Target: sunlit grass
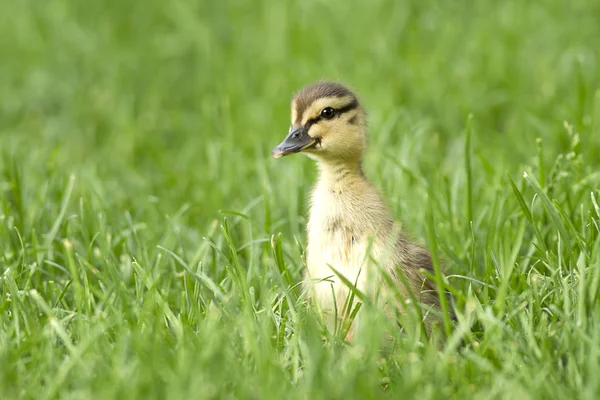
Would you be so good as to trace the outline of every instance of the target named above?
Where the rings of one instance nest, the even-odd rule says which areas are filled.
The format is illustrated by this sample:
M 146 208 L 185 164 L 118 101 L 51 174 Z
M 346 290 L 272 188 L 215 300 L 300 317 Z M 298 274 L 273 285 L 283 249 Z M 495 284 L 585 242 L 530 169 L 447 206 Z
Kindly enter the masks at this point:
M 0 398 L 373 398 L 597 398 L 599 389 L 600 192 L 599 5 L 590 1 L 438 3 L 406 2 L 257 2 L 125 1 L 83 2 L 60 0 L 42 5 L 32 1 L 4 2 L 0 28 L 0 305 Z M 356 88 L 369 114 L 370 146 L 364 168 L 410 236 L 435 252 L 445 272 L 457 315 L 445 343 L 429 342 L 417 325 L 400 332 L 369 303 L 361 307 L 367 322 L 351 347 L 326 331 L 301 294 L 306 200 L 315 171 L 311 161 L 299 156 L 273 161 L 269 152 L 287 132 L 290 94 L 301 86 L 317 78 L 337 79 Z M 394 353 L 381 353 L 381 335 L 392 331 L 398 342 Z

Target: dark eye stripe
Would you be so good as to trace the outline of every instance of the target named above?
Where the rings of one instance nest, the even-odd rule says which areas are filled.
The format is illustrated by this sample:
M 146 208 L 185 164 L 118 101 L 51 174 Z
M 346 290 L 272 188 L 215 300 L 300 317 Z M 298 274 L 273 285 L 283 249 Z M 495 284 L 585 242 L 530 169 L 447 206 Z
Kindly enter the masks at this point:
M 334 109 L 335 114 L 334 117 L 335 118 L 339 117 L 341 115 L 358 107 L 358 102 L 357 100 L 353 100 L 352 102 L 347 105 L 343 107 L 338 109 Z M 319 116 L 312 118 L 307 121 L 305 125 L 307 129 L 311 126 L 317 123 L 321 120 L 323 119 L 323 117 L 319 115 Z
M 358 107 L 358 101 L 354 100 L 352 102 L 345 106 L 339 109 L 335 110 L 336 112 L 336 116 L 345 113 Z

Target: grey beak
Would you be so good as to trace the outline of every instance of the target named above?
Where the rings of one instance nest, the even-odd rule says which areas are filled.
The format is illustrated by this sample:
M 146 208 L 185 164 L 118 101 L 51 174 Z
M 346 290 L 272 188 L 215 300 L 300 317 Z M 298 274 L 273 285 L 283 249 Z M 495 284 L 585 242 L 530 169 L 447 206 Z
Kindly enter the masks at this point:
M 316 144 L 316 140 L 308 135 L 308 129 L 303 126 L 299 126 L 291 129 L 286 138 L 272 151 L 272 156 L 275 158 L 279 158 L 294 153 L 300 152 Z

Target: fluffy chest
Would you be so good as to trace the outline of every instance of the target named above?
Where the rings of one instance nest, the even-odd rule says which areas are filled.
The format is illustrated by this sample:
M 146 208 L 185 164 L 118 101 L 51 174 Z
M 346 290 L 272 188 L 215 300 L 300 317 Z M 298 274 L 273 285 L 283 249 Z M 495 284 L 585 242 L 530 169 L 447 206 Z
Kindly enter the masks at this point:
M 360 221 L 361 212 L 354 197 L 330 191 L 316 191 L 313 196 L 309 221 L 307 228 L 308 240 L 308 248 L 307 261 L 309 273 L 313 278 L 321 279 L 332 276 L 332 280 L 337 281 L 335 274 L 329 266 L 333 267 L 353 282 L 357 279 L 366 259 L 368 242 L 365 230 Z
M 333 177 L 322 176 L 316 186 L 311 198 L 310 215 L 307 227 L 308 242 L 307 251 L 307 276 L 305 281 L 310 294 L 320 304 L 321 310 L 329 312 L 343 306 L 350 291 L 347 285 L 337 275 L 333 268 L 364 293 L 368 294 L 373 289 L 377 289 L 378 267 L 370 261 L 372 257 L 379 261 L 386 243 L 385 239 L 392 223 L 387 211 L 374 188 L 360 174 L 344 178 L 344 171 Z

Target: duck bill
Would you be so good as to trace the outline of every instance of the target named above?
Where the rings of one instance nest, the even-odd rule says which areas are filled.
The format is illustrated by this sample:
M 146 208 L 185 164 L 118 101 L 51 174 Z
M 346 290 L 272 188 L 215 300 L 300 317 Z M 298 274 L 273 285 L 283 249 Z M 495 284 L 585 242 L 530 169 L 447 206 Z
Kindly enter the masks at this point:
M 272 156 L 275 158 L 279 158 L 291 154 L 300 152 L 312 147 L 317 143 L 317 140 L 308 135 L 308 130 L 303 126 L 291 129 L 287 136 L 272 152 Z

